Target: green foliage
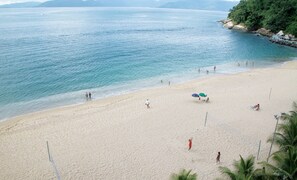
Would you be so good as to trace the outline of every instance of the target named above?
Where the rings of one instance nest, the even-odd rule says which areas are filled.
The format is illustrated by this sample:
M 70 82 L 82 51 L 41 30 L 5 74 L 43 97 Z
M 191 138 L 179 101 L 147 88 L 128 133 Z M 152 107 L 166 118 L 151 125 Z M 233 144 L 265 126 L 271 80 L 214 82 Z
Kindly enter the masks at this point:
M 269 29 L 273 32 L 276 32 L 280 30 L 284 30 L 292 34 L 297 35 L 297 0 L 241 0 L 239 4 L 231 9 L 228 17 L 232 19 L 236 23 L 242 23 L 246 25 L 249 30 L 254 30 L 258 29 L 262 27 Z
M 297 105 L 295 102 L 293 105 L 293 110 L 288 113 L 283 113 L 281 117 L 284 121 L 284 123 L 280 124 L 278 128 L 278 132 L 275 135 L 275 142 L 280 146 L 280 150 L 286 151 L 289 146 L 297 147 Z
M 261 162 L 264 168 L 254 170 L 254 158 L 255 157 L 251 156 L 244 160 L 240 155 L 240 160 L 234 162 L 234 171 L 232 171 L 226 167 L 219 167 L 220 171 L 224 174 L 228 176 L 232 180 L 281 180 L 297 180 L 297 103 L 293 103 L 293 110 L 288 113 L 282 113 L 281 119 L 284 121 L 279 125 L 277 133 L 275 135 L 275 143 L 279 146 L 279 150 L 271 155 L 273 161 L 271 164 L 267 162 Z M 270 142 L 272 139 L 270 137 Z
M 286 28 L 285 32 L 291 34 L 295 35 L 297 38 L 297 20 L 293 22 Z
M 271 172 L 273 172 L 274 177 L 278 179 L 295 180 L 297 179 L 297 147 L 291 146 L 290 145 L 286 151 L 280 151 L 276 152 L 272 155 L 274 162 L 273 164 L 270 164 L 266 162 L 262 162 L 263 165 Z
M 293 105 L 294 110 L 289 113 L 283 113 L 281 117 L 282 120 L 283 118 L 283 123 L 282 123 L 278 126 L 278 130 L 275 134 L 275 138 L 274 141 L 280 148 L 280 150 L 285 151 L 291 146 L 297 147 L 297 105 L 295 102 Z M 268 142 L 271 142 L 273 139 L 272 135 L 268 140 Z
M 236 161 L 235 160 L 233 164 L 234 168 L 234 171 L 233 171 L 226 167 L 219 167 L 220 170 L 222 174 L 224 174 L 230 178 L 232 180 L 239 180 L 254 179 L 255 174 L 254 171 L 254 163 L 255 157 L 253 156 L 249 156 L 248 158 L 244 159 L 240 155 L 240 160 Z
M 278 126 L 278 131 L 275 135 L 275 143 L 279 146 L 280 150 L 272 154 L 273 163 L 271 164 L 264 162 L 260 163 L 266 167 L 270 173 L 273 173 L 273 176 L 277 179 L 282 179 L 293 180 L 297 179 L 297 104 L 293 102 L 293 110 L 288 113 L 282 113 L 281 119 L 283 120 L 283 123 Z M 270 140 L 271 142 L 271 137 Z
M 171 180 L 195 180 L 197 179 L 197 175 L 196 173 L 192 174 L 191 175 L 191 170 L 188 171 L 184 169 L 180 171 L 179 174 L 172 174 L 171 176 Z

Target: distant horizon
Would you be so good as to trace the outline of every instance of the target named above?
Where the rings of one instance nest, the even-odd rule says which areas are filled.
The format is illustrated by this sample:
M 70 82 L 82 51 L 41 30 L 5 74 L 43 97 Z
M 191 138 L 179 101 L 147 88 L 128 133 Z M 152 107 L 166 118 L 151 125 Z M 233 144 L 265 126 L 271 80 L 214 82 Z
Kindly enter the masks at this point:
M 49 1 L 53 1 L 51 0 L 1 0 L 0 5 L 0 6 L 4 5 L 8 5 L 20 3 L 36 2 L 40 2 L 41 3 Z M 220 1 L 233 1 L 237 2 L 235 1 L 241 1 L 239 0 L 217 0 Z M 177 0 L 169 0 L 173 2 L 175 1 L 179 1 Z M 158 0 L 150 0 L 153 1 L 160 1 Z

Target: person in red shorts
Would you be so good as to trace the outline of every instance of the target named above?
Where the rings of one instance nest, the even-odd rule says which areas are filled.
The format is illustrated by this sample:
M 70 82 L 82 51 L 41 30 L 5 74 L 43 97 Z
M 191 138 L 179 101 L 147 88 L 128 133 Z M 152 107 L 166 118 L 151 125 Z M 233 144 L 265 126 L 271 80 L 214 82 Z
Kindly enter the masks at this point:
M 188 145 L 188 149 L 189 151 L 192 147 L 192 138 L 187 141 L 189 141 Z

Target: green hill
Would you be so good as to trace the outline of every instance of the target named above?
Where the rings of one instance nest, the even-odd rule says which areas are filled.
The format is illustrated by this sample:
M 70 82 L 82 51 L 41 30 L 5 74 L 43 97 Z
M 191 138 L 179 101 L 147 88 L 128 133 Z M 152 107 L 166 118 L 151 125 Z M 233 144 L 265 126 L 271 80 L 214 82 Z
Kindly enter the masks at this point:
M 251 31 L 256 30 L 262 27 L 270 30 L 275 33 L 283 29 L 287 33 L 293 34 L 293 35 L 297 36 L 297 0 L 241 0 L 239 4 L 232 8 L 228 16 L 234 22 L 238 24 L 242 23 Z
M 0 5 L 0 8 L 27 8 L 36 7 L 40 5 L 42 3 L 38 2 L 27 2 L 23 3 L 15 3 L 3 5 Z

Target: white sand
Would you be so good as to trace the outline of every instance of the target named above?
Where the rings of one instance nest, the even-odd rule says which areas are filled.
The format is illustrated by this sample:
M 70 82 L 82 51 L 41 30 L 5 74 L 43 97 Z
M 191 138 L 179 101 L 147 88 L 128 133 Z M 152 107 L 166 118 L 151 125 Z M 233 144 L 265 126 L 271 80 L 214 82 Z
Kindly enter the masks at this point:
M 266 141 L 269 135 L 273 133 L 276 121 L 272 115 L 290 111 L 292 102 L 297 100 L 297 61 L 275 68 L 259 69 L 234 75 L 225 75 L 207 78 L 169 87 L 165 86 L 161 88 L 124 95 L 91 102 L 81 105 L 59 108 L 22 116 L 0 123 L 0 179 L 55 179 L 56 175 L 52 165 L 48 159 L 46 141 L 49 141 L 51 154 L 62 179 L 98 179 L 102 180 L 121 179 L 133 180 L 160 179 L 169 179 L 171 172 L 177 172 L 183 168 L 190 169 L 198 173 L 199 179 L 214 179 L 221 176 L 218 170 L 219 165 L 215 163 L 217 152 L 221 152 L 221 165 L 230 166 L 234 159 L 238 159 L 240 154 L 245 157 L 251 154 L 256 155 L 259 141 L 262 140 L 262 146 L 259 161 L 266 160 L 270 145 Z M 195 92 L 206 92 L 210 98 L 209 104 L 190 97 Z M 187 150 L 187 140 L 193 136 L 193 147 L 191 151 Z M 251 110 L 250 106 L 260 102 L 261 108 L 259 112 Z M 151 103 L 151 109 L 147 109 L 144 103 L 148 97 Z M 207 127 L 204 127 L 204 120 L 206 112 L 208 112 Z M 269 93 L 272 87 L 271 99 L 269 101 Z

